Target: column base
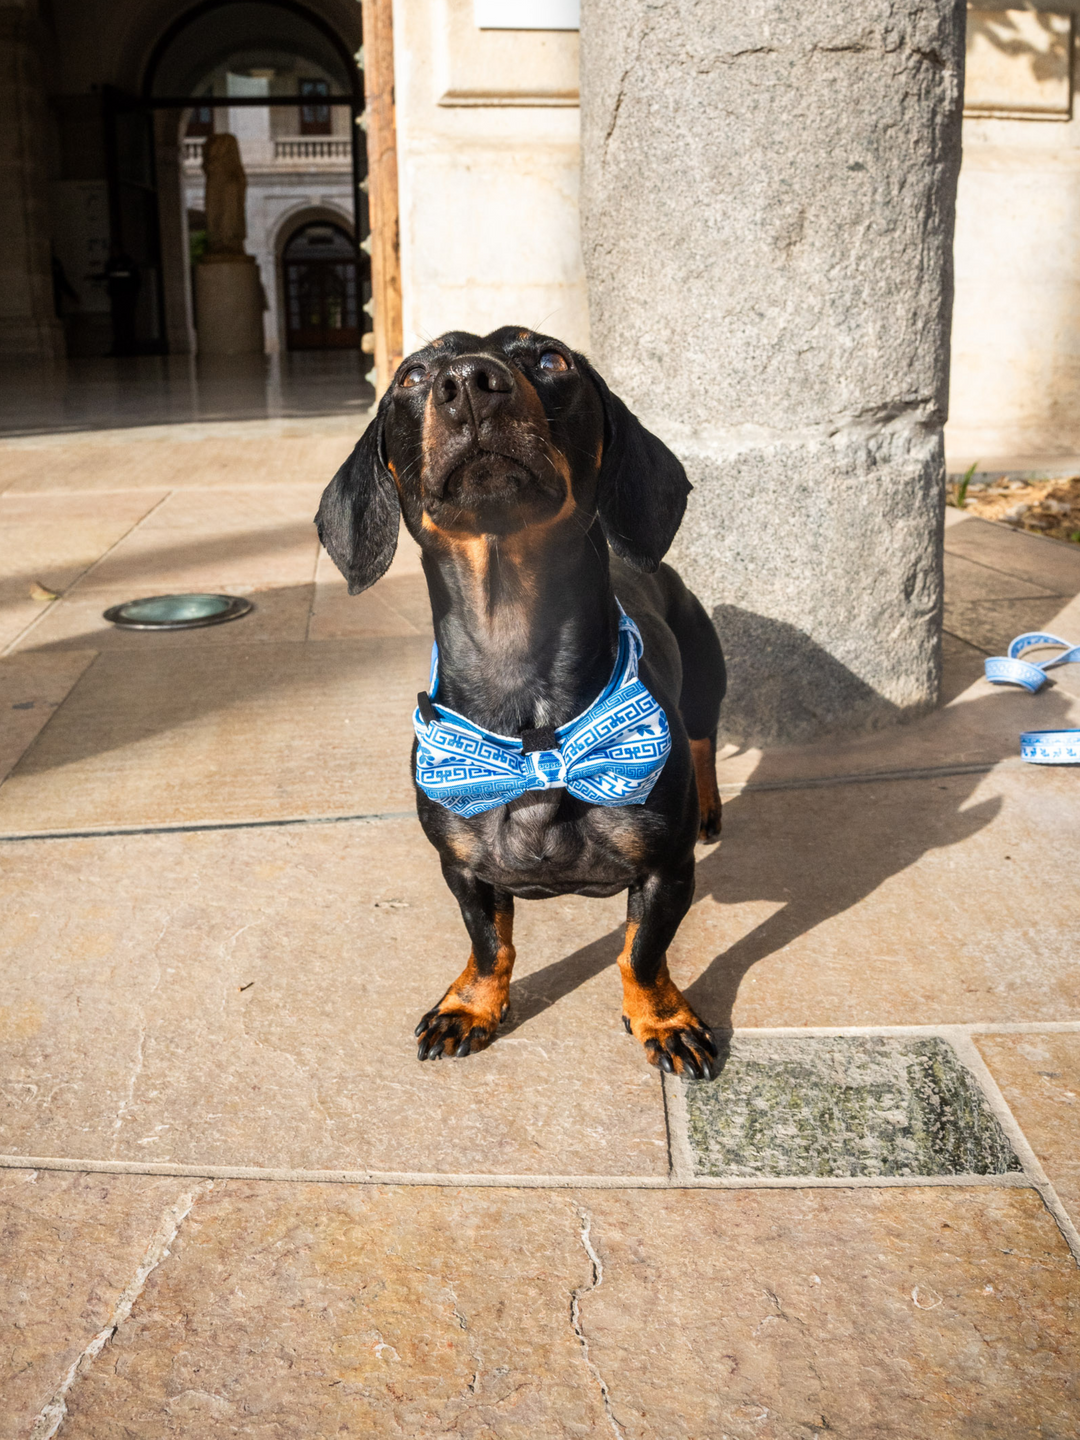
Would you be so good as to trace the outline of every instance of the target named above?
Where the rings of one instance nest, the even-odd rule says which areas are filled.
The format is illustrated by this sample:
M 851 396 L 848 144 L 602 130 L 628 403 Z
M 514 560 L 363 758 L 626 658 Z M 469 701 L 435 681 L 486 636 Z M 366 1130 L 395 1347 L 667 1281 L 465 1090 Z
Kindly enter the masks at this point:
M 784 438 L 721 455 L 680 443 L 676 447 L 695 489 L 668 559 L 707 608 L 720 636 L 728 667 L 728 692 L 720 714 L 723 740 L 755 745 L 806 743 L 830 732 L 872 730 L 932 709 L 939 696 L 944 462 L 940 431 L 916 431 L 898 421 L 874 435 Z

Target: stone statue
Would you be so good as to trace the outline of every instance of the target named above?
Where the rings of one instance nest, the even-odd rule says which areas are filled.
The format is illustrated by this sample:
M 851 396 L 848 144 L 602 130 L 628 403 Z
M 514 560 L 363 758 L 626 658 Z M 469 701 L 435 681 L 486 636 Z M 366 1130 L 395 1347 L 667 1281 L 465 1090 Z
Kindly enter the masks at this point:
M 211 134 L 204 143 L 203 166 L 206 177 L 207 248 L 196 270 L 196 323 L 199 357 L 262 354 L 264 347 L 263 313 L 265 302 L 256 258 L 245 252 L 246 223 L 245 216 L 246 180 L 236 137 L 230 133 Z
M 206 178 L 205 210 L 207 219 L 207 248 L 205 259 L 245 256 L 246 219 L 245 214 L 246 178 L 236 137 L 230 133 L 216 133 L 207 137 L 203 148 L 202 165 Z

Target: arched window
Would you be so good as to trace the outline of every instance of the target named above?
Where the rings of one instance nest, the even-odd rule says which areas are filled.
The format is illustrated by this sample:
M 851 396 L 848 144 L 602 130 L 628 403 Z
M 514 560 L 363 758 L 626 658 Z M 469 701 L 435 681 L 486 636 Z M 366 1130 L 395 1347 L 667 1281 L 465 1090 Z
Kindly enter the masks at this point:
M 303 225 L 289 239 L 282 254 L 287 345 L 290 350 L 341 348 L 356 348 L 360 345 L 359 296 L 356 252 L 351 239 L 343 228 L 328 222 L 317 221 Z

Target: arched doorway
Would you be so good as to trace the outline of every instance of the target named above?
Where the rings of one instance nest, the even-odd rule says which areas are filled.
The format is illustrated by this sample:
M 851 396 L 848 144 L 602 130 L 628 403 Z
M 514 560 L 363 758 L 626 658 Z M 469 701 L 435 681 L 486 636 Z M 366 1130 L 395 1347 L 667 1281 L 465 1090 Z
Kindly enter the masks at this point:
M 350 217 L 336 234 L 349 244 L 352 262 L 337 254 L 338 271 L 321 276 L 327 296 L 322 307 L 321 342 L 311 332 L 289 348 L 354 349 L 369 318 L 356 300 L 358 270 L 369 266 L 356 245 L 370 234 L 365 133 L 358 123 L 364 104 L 363 77 L 356 64 L 359 29 L 347 38 L 300 0 L 201 0 L 177 18 L 160 38 L 147 65 L 143 105 L 157 111 L 158 169 L 162 194 L 162 255 L 170 338 L 176 349 L 188 348 L 172 338 L 191 331 L 193 279 L 205 240 L 202 150 L 206 135 L 226 130 L 236 136 L 247 179 L 247 252 L 256 259 L 266 299 L 266 347 L 275 354 L 288 328 L 279 307 L 278 258 L 272 238 L 287 213 L 305 199 L 309 208 L 330 208 Z M 342 283 L 340 298 L 335 294 L 335 274 Z
M 342 226 L 322 220 L 302 224 L 290 237 L 281 254 L 286 345 L 289 350 L 353 349 L 360 347 L 362 307 L 365 287 L 353 242 Z

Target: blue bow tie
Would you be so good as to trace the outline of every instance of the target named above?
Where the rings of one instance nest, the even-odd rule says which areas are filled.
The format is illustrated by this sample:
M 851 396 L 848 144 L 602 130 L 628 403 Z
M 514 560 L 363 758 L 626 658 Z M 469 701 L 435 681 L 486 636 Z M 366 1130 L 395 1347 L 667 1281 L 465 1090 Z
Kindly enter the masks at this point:
M 438 685 L 438 649 L 434 645 L 429 695 L 422 696 L 413 721 L 417 738 L 416 781 L 429 798 L 466 818 L 509 803 L 527 792 L 564 788 L 586 803 L 608 807 L 643 804 L 656 782 L 672 747 L 666 713 L 638 679 L 638 663 L 644 647 L 636 624 L 621 612 L 618 653 L 611 679 L 599 697 L 580 715 L 557 729 L 527 732 L 523 738 L 503 736 L 476 725 L 455 712 L 432 702 Z

